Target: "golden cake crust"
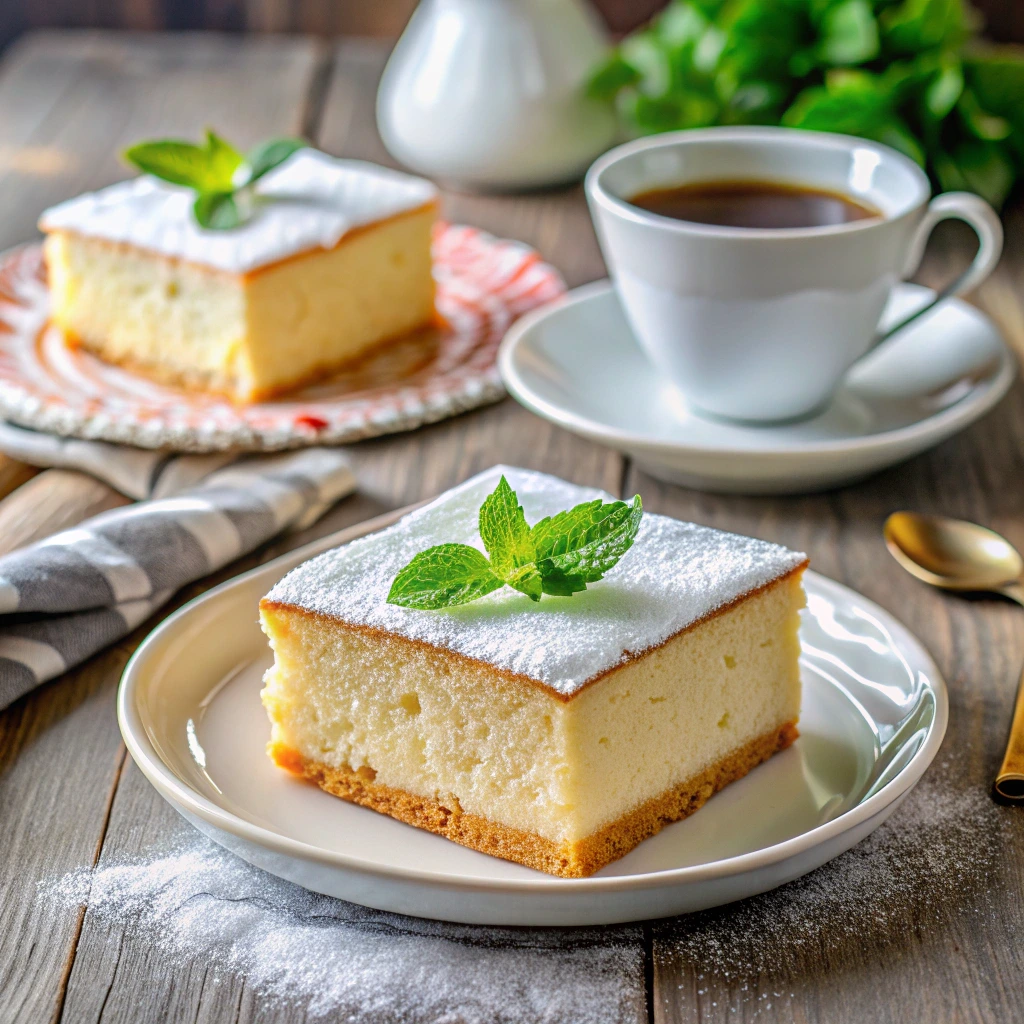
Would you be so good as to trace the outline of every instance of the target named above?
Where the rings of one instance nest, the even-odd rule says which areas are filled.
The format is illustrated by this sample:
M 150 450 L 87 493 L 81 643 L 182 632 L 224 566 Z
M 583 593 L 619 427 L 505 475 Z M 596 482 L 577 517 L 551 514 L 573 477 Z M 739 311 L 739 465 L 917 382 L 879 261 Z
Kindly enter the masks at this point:
M 287 746 L 271 743 L 267 750 L 277 765 L 318 785 L 328 793 L 438 835 L 475 850 L 565 878 L 584 878 L 624 855 L 669 824 L 685 818 L 700 808 L 711 796 L 794 742 L 799 735 L 795 719 L 745 744 L 694 777 L 648 801 L 579 842 L 556 843 L 537 834 L 505 826 L 463 811 L 454 795 L 446 801 L 422 797 L 376 782 L 372 768 L 337 768 L 305 758 Z

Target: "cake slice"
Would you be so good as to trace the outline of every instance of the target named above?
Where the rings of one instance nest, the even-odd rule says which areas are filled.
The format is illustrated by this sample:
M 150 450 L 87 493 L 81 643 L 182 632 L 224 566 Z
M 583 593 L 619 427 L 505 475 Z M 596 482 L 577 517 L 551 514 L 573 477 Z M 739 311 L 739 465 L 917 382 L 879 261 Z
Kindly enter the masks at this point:
M 42 214 L 53 321 L 71 340 L 110 362 L 125 365 L 165 382 L 226 394 L 240 402 L 276 395 L 345 365 L 379 345 L 433 322 L 435 314 L 430 245 L 437 209 L 437 192 L 429 182 L 363 162 L 337 159 L 305 148 L 260 180 L 256 211 L 244 225 L 230 230 L 205 230 L 194 222 L 191 191 L 143 176 L 60 204 Z
M 443 541 L 479 545 L 478 510 L 504 472 L 531 522 L 603 494 L 536 473 L 496 466 L 384 530 L 314 558 L 285 576 L 261 602 L 261 621 L 276 656 L 262 695 L 272 724 L 269 754 L 278 765 L 341 797 L 484 852 L 564 877 L 587 876 L 678 819 L 796 739 L 800 699 L 798 622 L 806 557 L 773 544 L 655 515 L 644 515 L 635 542 L 604 579 L 572 597 L 544 597 L 538 603 L 505 587 L 467 605 L 439 611 L 413 610 L 385 603 L 393 578 L 417 552 Z

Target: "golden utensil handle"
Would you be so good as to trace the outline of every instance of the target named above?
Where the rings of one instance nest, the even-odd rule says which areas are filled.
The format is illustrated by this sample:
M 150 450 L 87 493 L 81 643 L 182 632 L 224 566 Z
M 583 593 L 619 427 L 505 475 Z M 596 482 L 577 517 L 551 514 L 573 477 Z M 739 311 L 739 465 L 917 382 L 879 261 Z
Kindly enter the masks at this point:
M 1024 803 L 1024 674 L 1022 674 L 1017 691 L 1013 716 L 1004 760 L 994 782 L 994 791 L 996 796 L 1003 801 L 1020 804 Z

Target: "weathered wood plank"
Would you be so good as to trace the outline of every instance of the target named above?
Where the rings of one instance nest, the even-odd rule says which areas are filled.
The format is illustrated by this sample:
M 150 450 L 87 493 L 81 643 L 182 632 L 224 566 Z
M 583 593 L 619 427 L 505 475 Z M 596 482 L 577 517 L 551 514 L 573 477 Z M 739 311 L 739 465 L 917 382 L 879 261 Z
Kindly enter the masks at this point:
M 60 34 L 28 38 L 0 68 L 0 140 L 5 156 L 0 173 L 0 246 L 32 238 L 36 216 L 45 205 L 126 174 L 117 159 L 118 150 L 140 137 L 164 133 L 198 134 L 206 124 L 215 124 L 244 145 L 274 132 L 299 130 L 318 56 L 314 46 L 298 40 L 266 40 L 249 47 L 234 39 L 211 36 L 168 40 L 157 37 Z M 122 645 L 28 696 L 0 714 L 0 953 L 0 1021 L 49 1021 L 62 1005 L 64 978 L 79 928 L 79 913 L 37 899 L 37 882 L 93 863 L 106 822 L 109 804 L 123 755 L 114 713 L 114 690 L 127 653 Z
M 37 470 L 33 467 L 28 466 L 4 455 L 0 455 L 0 500 L 28 481 L 36 474 Z M 2 542 L 2 534 L 0 534 L 0 542 Z
M 99 513 L 128 503 L 129 499 L 94 477 L 72 470 L 50 469 L 35 476 L 0 502 L 0 554 L 4 554 L 75 525 L 83 520 Z
M 649 508 L 808 550 L 814 568 L 859 590 L 896 614 L 928 645 L 951 686 L 951 711 L 948 738 L 924 781 L 876 837 L 813 875 L 771 894 L 705 914 L 654 924 L 654 1020 L 662 1022 L 774 1020 L 827 1022 L 992 1021 L 1024 1019 L 1024 955 L 1019 940 L 1024 923 L 1024 815 L 992 804 L 987 793 L 1005 741 L 1024 642 L 1020 612 L 1008 603 L 944 596 L 915 581 L 892 561 L 882 542 L 880 529 L 886 515 L 900 507 L 970 518 L 993 526 L 1024 546 L 1024 386 L 1019 384 L 991 416 L 935 450 L 860 485 L 817 496 L 773 499 L 719 497 L 663 486 L 637 472 L 629 477 Z M 1011 228 L 1006 261 L 978 296 L 1022 352 L 1021 255 Z M 944 280 L 969 257 L 968 236 L 954 231 L 941 236 L 921 276 L 930 283 Z
M 403 436 L 364 442 L 350 449 L 363 488 L 395 507 L 433 495 L 480 470 L 500 462 L 543 470 L 619 493 L 623 462 L 618 455 L 547 424 L 508 399 L 498 405 Z M 443 214 L 450 222 L 470 223 L 501 236 L 519 239 L 532 245 L 563 273 L 571 287 L 602 276 L 604 272 L 580 187 L 552 193 L 495 197 L 444 191 Z M 374 96 L 387 51 L 378 44 L 350 40 L 340 44 L 326 98 L 318 143 L 330 152 L 396 166 L 378 137 L 374 114 Z

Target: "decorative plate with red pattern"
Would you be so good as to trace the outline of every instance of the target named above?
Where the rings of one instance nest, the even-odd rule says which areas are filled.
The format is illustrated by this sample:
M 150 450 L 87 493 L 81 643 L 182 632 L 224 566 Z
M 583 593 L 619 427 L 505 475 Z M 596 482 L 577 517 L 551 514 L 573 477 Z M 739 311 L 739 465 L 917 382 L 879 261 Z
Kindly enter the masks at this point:
M 434 259 L 438 309 L 448 326 L 415 333 L 360 362 L 356 367 L 275 400 L 238 406 L 221 397 L 164 386 L 67 345 L 61 333 L 47 322 L 49 302 L 41 246 L 27 245 L 0 256 L 0 415 L 18 424 L 56 434 L 183 451 L 272 450 L 320 444 L 335 444 L 415 428 L 497 400 L 505 394 L 496 367 L 497 346 L 515 317 L 564 293 L 562 277 L 525 244 L 496 238 L 471 227 L 441 225 L 434 235 Z

